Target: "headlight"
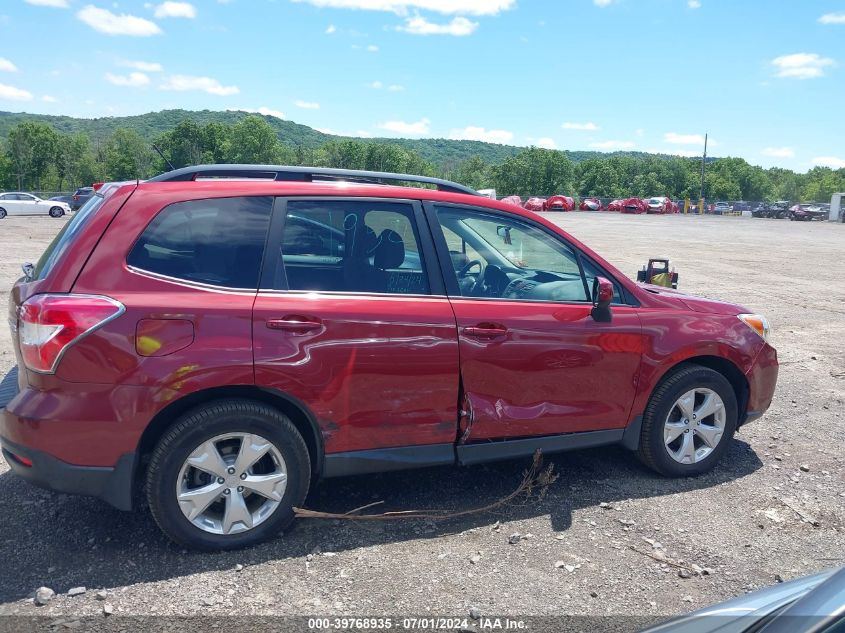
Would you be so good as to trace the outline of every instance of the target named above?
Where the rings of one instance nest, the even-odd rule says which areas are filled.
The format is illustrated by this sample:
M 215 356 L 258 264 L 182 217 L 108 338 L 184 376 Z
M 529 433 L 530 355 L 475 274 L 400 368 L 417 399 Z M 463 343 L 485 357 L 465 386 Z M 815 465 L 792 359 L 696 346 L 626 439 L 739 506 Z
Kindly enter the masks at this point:
M 764 316 L 757 314 L 739 314 L 738 318 L 754 331 L 762 338 L 767 341 L 771 330 L 769 322 Z

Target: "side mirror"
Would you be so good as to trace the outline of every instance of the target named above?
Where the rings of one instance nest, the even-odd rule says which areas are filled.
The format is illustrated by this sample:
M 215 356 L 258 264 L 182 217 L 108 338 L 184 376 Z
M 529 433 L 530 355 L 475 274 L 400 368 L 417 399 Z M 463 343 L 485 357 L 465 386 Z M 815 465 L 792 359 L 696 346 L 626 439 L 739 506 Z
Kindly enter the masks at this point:
M 614 286 L 608 279 L 599 276 L 594 278 L 592 293 L 592 297 L 593 307 L 590 315 L 598 322 L 609 322 L 612 320 L 611 305 L 614 293 Z

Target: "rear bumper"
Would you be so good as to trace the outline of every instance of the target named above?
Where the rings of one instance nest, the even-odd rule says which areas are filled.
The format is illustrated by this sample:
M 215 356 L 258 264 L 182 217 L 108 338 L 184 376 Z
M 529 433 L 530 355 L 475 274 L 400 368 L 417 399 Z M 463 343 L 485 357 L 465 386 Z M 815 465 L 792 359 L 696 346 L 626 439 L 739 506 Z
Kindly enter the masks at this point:
M 13 472 L 36 486 L 58 492 L 98 497 L 120 510 L 132 510 L 132 485 L 136 459 L 136 453 L 128 453 L 122 456 L 114 467 L 102 467 L 80 466 L 66 463 L 44 452 L 20 446 L 0 436 L 0 451 Z

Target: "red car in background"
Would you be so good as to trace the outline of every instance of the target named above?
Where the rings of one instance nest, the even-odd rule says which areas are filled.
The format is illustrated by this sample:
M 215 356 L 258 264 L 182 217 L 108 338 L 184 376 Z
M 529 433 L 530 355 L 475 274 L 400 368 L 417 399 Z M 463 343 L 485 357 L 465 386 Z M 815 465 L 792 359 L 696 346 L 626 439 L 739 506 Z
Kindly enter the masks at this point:
M 524 203 L 523 208 L 529 211 L 538 212 L 545 211 L 546 209 L 547 200 L 543 198 L 535 197 L 531 197 Z
M 63 492 L 97 496 L 123 510 L 147 505 L 161 530 L 177 543 L 199 549 L 234 549 L 272 538 L 292 523 L 314 480 L 436 465 L 468 465 L 603 445 L 622 445 L 664 476 L 687 477 L 709 472 L 729 451 L 736 428 L 760 417 L 772 402 L 778 372 L 777 353 L 768 343 L 768 321 L 743 307 L 636 283 L 546 217 L 489 199 L 457 183 L 421 176 L 304 167 L 217 165 L 179 169 L 146 181 L 105 186 L 76 214 L 11 290 L 8 313 L 18 368 L 16 388 L 0 405 L 0 449 L 11 471 L 37 485 Z M 386 181 L 438 188 L 387 185 Z
M 623 211 L 624 204 L 624 200 L 619 199 L 615 199 L 608 204 L 607 209 L 608 211 L 619 212 Z
M 579 209 L 583 211 L 600 211 L 604 209 L 602 202 L 599 198 L 593 197 L 587 197 L 580 202 Z
M 501 202 L 514 205 L 518 207 L 522 207 L 523 202 L 520 196 L 512 195 L 513 196 L 508 196 L 502 199 Z
M 631 214 L 642 214 L 647 212 L 648 208 L 648 204 L 643 200 L 639 198 L 630 198 L 623 201 L 621 212 Z
M 679 206 L 671 200 L 671 198 L 665 196 L 651 197 L 646 203 L 647 205 L 647 213 L 652 214 L 670 214 L 679 213 Z
M 546 202 L 546 211 L 572 211 L 575 207 L 575 200 L 571 197 L 560 195 L 556 195 L 549 198 Z

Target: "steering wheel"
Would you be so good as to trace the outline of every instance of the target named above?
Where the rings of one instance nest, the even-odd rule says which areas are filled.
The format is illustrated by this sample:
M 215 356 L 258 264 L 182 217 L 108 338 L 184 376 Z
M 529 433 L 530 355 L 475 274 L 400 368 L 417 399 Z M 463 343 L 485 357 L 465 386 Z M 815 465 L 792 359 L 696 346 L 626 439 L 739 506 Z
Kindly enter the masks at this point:
M 489 264 L 483 268 L 469 292 L 470 295 L 479 297 L 486 296 L 497 296 L 502 289 L 509 284 L 509 280 L 501 269 L 497 265 Z M 490 295 L 492 289 L 496 294 Z M 496 286 L 502 286 L 498 289 Z M 504 281 L 504 286 L 501 282 Z
M 474 259 L 476 260 L 471 260 L 465 264 L 457 274 L 459 278 L 465 277 L 473 267 L 477 265 L 479 268 L 480 275 L 484 271 L 485 267 L 484 263 L 480 260 Z

